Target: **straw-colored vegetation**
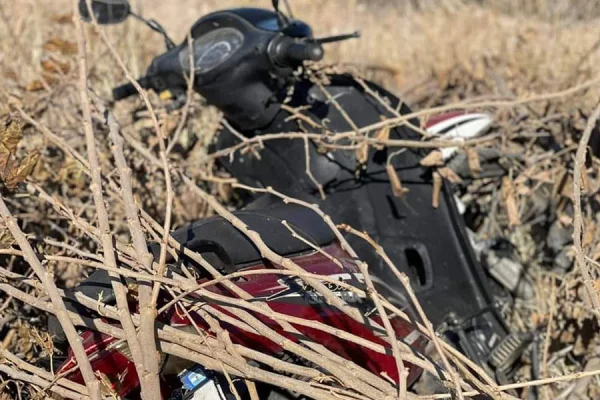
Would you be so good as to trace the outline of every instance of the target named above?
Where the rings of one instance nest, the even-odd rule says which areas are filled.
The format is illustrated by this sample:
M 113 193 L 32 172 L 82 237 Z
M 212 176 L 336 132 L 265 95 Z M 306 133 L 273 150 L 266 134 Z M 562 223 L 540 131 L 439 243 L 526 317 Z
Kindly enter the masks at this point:
M 568 376 L 540 388 L 539 399 L 592 399 L 600 396 L 600 338 L 597 334 L 597 262 L 600 258 L 599 205 L 600 173 L 598 159 L 585 163 L 574 155 L 600 97 L 600 3 L 587 0 L 290 0 L 295 16 L 313 25 L 316 36 L 361 31 L 362 39 L 328 47 L 326 61 L 355 67 L 368 77 L 387 86 L 417 110 L 472 99 L 497 118 L 493 129 L 501 138 L 486 145 L 500 151 L 498 158 L 508 172 L 506 179 L 475 180 L 460 192 L 468 208 L 469 226 L 483 239 L 501 236 L 515 244 L 515 257 L 526 269 L 536 291 L 533 300 L 516 302 L 503 310 L 514 330 L 539 332 L 540 378 Z M 71 0 L 19 0 L 0 2 L 0 112 L 2 139 L 0 150 L 2 198 L 36 253 L 47 255 L 42 266 L 53 272 L 58 287 L 72 287 L 90 271 L 90 265 L 72 259 L 101 260 L 103 243 L 93 230 L 103 218 L 90 189 L 89 160 L 90 145 L 84 134 L 79 82 L 78 47 Z M 171 229 L 219 210 L 210 195 L 232 208 L 239 204 L 238 194 L 218 170 L 214 176 L 206 148 L 219 130 L 220 114 L 195 96 L 176 148 L 169 156 L 170 166 L 201 184 L 201 193 L 174 175 Z M 150 113 L 138 98 L 109 106 L 119 123 L 126 142 L 124 152 L 132 172 L 132 191 L 137 205 L 149 215 L 143 222 L 149 238 L 160 242 L 169 198 L 159 154 L 161 146 Z M 9 352 L 32 364 L 51 349 L 43 314 L 0 285 L 0 336 L 2 352 Z M 237 6 L 270 7 L 268 0 L 132 0 L 133 8 L 145 16 L 159 20 L 179 43 L 184 40 L 187 30 L 198 17 L 216 9 Z M 128 203 L 113 182 L 123 182 L 106 128 L 95 125 L 98 160 L 105 186 L 103 197 L 114 239 L 125 247 L 119 250 L 130 260 L 138 254 L 128 244 L 134 235 L 128 224 Z M 164 50 L 162 38 L 132 19 L 121 25 L 101 28 L 133 75 L 142 75 L 151 58 Z M 83 27 L 87 38 L 88 78 L 93 98 L 109 99 L 110 89 L 127 79 L 99 33 L 90 25 Z M 12 273 L 35 278 L 33 261 L 23 257 L 24 249 L 5 218 L 0 230 L 0 284 Z M 150 97 L 168 144 L 178 126 L 182 111 L 166 112 L 168 102 L 151 93 Z M 0 374 L 0 392 L 37 395 L 42 384 L 10 383 L 4 369 Z M 9 280 L 17 289 L 47 301 L 53 295 L 36 280 L 30 285 Z M 518 378 L 532 381 L 531 364 L 537 353 L 526 352 Z M 581 201 L 574 194 L 573 173 L 583 169 Z M 555 250 L 549 242 L 551 228 L 565 239 Z M 582 223 L 582 240 L 573 245 L 571 228 Z M 551 151 L 539 144 L 542 137 L 552 137 L 558 145 Z M 0 364 L 10 365 L 13 371 L 23 367 L 0 357 Z M 586 378 L 568 375 L 584 370 L 590 372 Z M 249 368 L 247 378 L 263 379 Z M 148 230 L 151 217 L 161 226 Z M 598 131 L 592 124 L 586 131 L 594 136 Z M 520 396 L 527 400 L 530 389 L 524 389 Z M 348 393 L 341 391 L 337 395 L 348 399 Z M 486 386 L 498 399 L 501 395 Z

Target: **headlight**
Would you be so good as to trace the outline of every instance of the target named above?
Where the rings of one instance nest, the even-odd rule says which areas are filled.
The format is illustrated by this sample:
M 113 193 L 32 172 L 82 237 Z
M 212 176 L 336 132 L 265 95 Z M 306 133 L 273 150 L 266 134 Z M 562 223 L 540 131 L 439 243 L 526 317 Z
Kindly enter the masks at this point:
M 214 69 L 230 58 L 236 52 L 242 47 L 244 40 L 243 34 L 239 31 L 233 28 L 221 28 L 210 32 L 194 40 L 193 45 L 194 69 L 196 73 L 205 73 Z M 185 71 L 189 69 L 189 46 L 186 46 L 180 53 L 180 62 Z

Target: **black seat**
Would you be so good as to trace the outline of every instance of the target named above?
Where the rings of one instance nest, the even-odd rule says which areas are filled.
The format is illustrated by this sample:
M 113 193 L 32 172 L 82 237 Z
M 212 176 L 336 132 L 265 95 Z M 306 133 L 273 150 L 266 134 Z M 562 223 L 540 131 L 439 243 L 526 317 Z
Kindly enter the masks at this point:
M 258 232 L 269 248 L 280 255 L 286 256 L 298 254 L 312 250 L 311 246 L 292 236 L 290 231 L 281 223 L 285 220 L 296 233 L 306 239 L 315 246 L 321 246 L 329 244 L 334 241 L 335 235 L 319 215 L 313 211 L 303 206 L 292 204 L 284 204 L 280 202 L 268 208 L 258 209 L 251 206 L 244 210 L 233 213 L 251 229 Z M 172 235 L 182 246 L 201 253 L 207 260 L 217 268 L 224 269 L 245 265 L 260 261 L 262 257 L 255 245 L 241 232 L 225 219 L 221 217 L 212 217 L 197 221 L 189 225 L 176 230 Z M 157 260 L 161 249 L 159 244 L 154 244 L 150 248 Z M 187 264 L 192 261 L 184 257 L 182 261 Z
M 308 208 L 292 204 L 285 204 L 268 196 L 263 196 L 243 210 L 233 213 L 253 230 L 258 231 L 264 242 L 275 252 L 286 257 L 311 251 L 311 246 L 294 237 L 282 223 L 284 219 L 295 232 L 316 246 L 322 246 L 332 243 L 336 237 L 321 217 Z M 226 220 L 220 217 L 212 217 L 197 221 L 175 231 L 172 235 L 181 245 L 202 254 L 204 258 L 216 268 L 228 274 L 239 267 L 260 261 L 262 257 L 257 249 L 249 239 Z M 110 277 L 106 271 L 98 269 L 74 289 L 66 290 L 65 304 L 70 311 L 78 312 L 83 315 L 87 315 L 87 310 L 76 303 L 74 299 L 74 292 L 79 292 L 91 298 L 101 298 L 104 303 L 113 303 L 115 300 Z M 48 322 L 49 331 L 54 336 L 55 344 L 67 345 L 66 337 L 57 319 L 52 316 Z M 158 262 L 160 252 L 160 243 L 152 243 L 150 250 Z M 186 257 L 182 257 L 181 262 L 187 266 L 199 267 Z M 198 268 L 200 275 L 205 275 L 204 269 Z M 173 262 L 172 257 L 166 261 Z

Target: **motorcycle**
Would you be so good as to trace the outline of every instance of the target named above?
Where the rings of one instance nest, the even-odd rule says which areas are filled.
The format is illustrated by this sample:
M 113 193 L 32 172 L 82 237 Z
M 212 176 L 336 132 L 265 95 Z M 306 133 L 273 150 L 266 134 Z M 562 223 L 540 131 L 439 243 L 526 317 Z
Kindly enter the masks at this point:
M 285 15 L 274 0 L 274 10 L 242 8 L 214 12 L 200 18 L 191 28 L 192 50 L 186 41 L 176 46 L 161 25 L 133 13 L 126 0 L 93 0 L 91 9 L 98 24 L 113 24 L 134 16 L 165 37 L 167 51 L 153 59 L 145 75 L 136 81 L 142 88 L 160 93 L 169 92 L 174 99 L 185 96 L 192 57 L 195 90 L 222 112 L 227 123 L 210 149 L 215 154 L 221 154 L 219 165 L 244 184 L 261 188 L 271 187 L 283 194 L 316 204 L 337 223 L 345 223 L 368 235 L 381 245 L 396 267 L 407 276 L 428 318 L 447 341 L 502 381 L 506 380 L 523 344 L 511 334 L 498 310 L 484 270 L 477 260 L 450 184 L 443 181 L 436 209 L 431 206 L 434 190 L 432 170 L 419 164 L 428 151 L 411 147 L 395 152 L 385 147 L 367 146 L 364 151 L 346 150 L 353 136 L 323 146 L 327 137 L 360 131 L 383 120 L 410 114 L 409 107 L 383 88 L 345 73 L 322 74 L 306 66 L 307 62 L 321 61 L 327 44 L 355 38 L 354 34 L 314 39 L 310 25 Z M 308 272 L 363 288 L 365 279 L 324 220 L 305 206 L 286 204 L 271 194 L 253 196 L 235 215 L 260 234 L 272 250 L 295 261 Z M 386 343 L 371 331 L 325 303 L 322 297 L 299 279 L 273 275 L 249 275 L 237 285 L 265 303 L 274 311 L 331 325 L 380 344 Z M 216 217 L 199 220 L 172 233 L 181 246 L 197 251 L 224 273 L 277 267 L 265 261 L 251 241 L 224 219 Z M 83 330 L 81 337 L 94 369 L 109 378 L 119 396 L 133 396 L 140 384 L 126 345 L 109 336 Z M 422 133 L 459 139 L 479 134 L 492 123 L 486 114 L 454 114 L 433 117 L 422 131 L 416 118 L 386 131 L 388 140 L 422 139 Z M 188 365 L 179 376 L 170 371 L 168 358 L 163 364 L 164 398 L 216 398 L 227 395 L 227 384 L 220 384 L 222 377 L 197 365 Z M 398 383 L 395 359 L 326 333 L 299 327 L 301 334 L 378 375 L 384 373 Z M 367 264 L 378 291 L 400 309 L 411 309 L 399 281 L 370 244 L 351 234 L 345 238 Z M 237 152 L 233 157 L 228 150 L 248 140 L 282 132 L 303 132 L 307 127 L 323 136 L 323 142 L 290 139 L 284 135 L 260 142 L 260 158 L 249 152 Z M 100 298 L 106 303 L 115 302 L 107 272 L 97 271 L 74 290 L 93 298 Z M 279 357 L 283 353 L 280 346 L 262 337 L 225 324 L 234 343 L 245 344 Z M 428 342 L 410 324 L 396 317 L 391 320 L 397 337 L 421 353 Z M 381 322 L 370 301 L 340 286 L 330 285 L 331 290 L 353 307 Z M 199 316 L 184 317 L 174 308 L 158 318 L 163 322 L 182 329 L 194 323 L 211 333 Z M 67 358 L 57 370 L 73 381 L 82 382 L 73 354 L 67 349 Z M 134 84 L 128 83 L 112 90 L 115 102 L 137 94 Z M 184 265 L 198 272 L 201 283 L 210 279 L 201 267 L 183 255 L 173 270 Z M 67 344 L 58 322 L 51 318 L 48 326 L 59 349 Z M 266 399 L 289 399 L 297 397 L 268 386 L 261 396 Z M 413 384 L 423 371 L 410 364 L 408 383 Z M 308 243 L 295 239 L 281 223 L 285 220 Z M 92 19 L 86 1 L 80 1 L 80 14 L 85 20 Z M 259 316 L 264 323 L 292 340 L 275 322 Z M 394 174 L 400 179 L 406 195 L 399 194 L 393 184 Z M 227 290 L 214 285 L 210 290 L 231 297 Z M 451 158 L 455 149 L 444 149 L 443 158 Z M 83 312 L 74 302 L 66 303 L 69 308 Z M 158 257 L 158 246 L 150 246 Z M 341 261 L 342 270 L 332 259 Z M 303 110 L 299 119 L 295 110 Z

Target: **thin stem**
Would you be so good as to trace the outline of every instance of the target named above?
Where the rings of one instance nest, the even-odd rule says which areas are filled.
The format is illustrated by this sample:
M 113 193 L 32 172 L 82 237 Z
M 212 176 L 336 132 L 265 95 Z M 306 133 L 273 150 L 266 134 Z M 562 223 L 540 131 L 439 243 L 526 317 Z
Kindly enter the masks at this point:
M 101 396 L 100 388 L 100 384 L 94 373 L 84 348 L 78 334 L 69 317 L 68 312 L 49 271 L 42 265 L 33 249 L 27 240 L 26 236 L 19 227 L 6 205 L 3 198 L 0 195 L 0 214 L 4 220 L 6 226 L 23 252 L 24 257 L 42 283 L 51 301 L 52 305 L 56 312 L 57 317 L 79 365 L 82 375 L 88 389 L 89 395 L 92 400 L 100 400 Z

